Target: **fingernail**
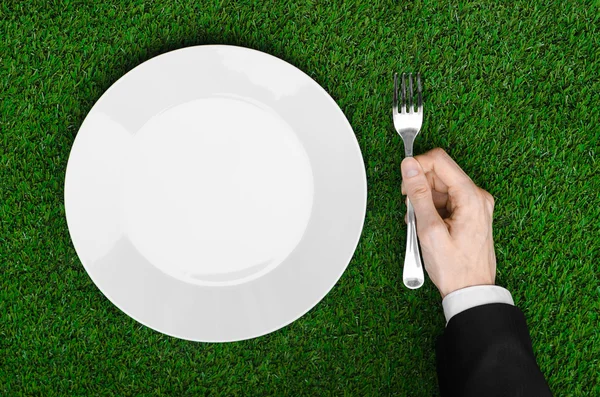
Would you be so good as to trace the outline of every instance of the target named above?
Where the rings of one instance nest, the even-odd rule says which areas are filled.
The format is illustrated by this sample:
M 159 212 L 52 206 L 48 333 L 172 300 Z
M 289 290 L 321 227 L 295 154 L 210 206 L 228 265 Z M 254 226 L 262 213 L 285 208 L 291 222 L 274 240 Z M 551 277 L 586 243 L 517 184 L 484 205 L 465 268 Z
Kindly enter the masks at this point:
M 412 158 L 407 158 L 403 160 L 402 167 L 402 171 L 403 177 L 408 178 L 414 177 L 414 176 L 418 175 L 419 171 L 419 166 L 416 160 Z

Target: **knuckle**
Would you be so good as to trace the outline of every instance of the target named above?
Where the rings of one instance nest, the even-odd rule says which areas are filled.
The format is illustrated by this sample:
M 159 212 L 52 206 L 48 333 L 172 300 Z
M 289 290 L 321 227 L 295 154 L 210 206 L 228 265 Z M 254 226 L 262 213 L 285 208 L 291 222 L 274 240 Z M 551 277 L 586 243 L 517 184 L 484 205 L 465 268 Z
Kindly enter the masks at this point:
M 468 176 L 464 176 L 466 177 L 459 183 L 461 190 L 475 196 L 477 195 L 478 187 Z
M 485 200 L 492 209 L 493 209 L 495 204 L 495 200 L 493 196 L 488 192 L 482 189 L 483 196 Z
M 489 212 L 492 213 L 493 213 L 494 208 L 493 204 L 491 204 L 488 200 L 486 203 L 486 206 Z
M 437 156 L 435 157 L 439 157 L 446 156 L 447 155 L 446 151 L 442 148 L 438 147 L 435 148 L 431 150 L 432 155 Z
M 445 150 L 439 147 L 436 147 L 424 153 L 417 155 L 413 157 L 418 160 L 421 158 L 430 158 L 434 160 L 438 159 L 443 156 L 448 156 Z

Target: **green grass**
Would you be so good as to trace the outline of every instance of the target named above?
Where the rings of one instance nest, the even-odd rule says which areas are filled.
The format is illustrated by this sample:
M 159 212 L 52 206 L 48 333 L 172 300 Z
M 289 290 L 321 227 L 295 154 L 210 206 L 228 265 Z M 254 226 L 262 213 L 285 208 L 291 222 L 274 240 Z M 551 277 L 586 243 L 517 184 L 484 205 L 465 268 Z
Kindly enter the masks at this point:
M 600 10 L 597 2 L 525 1 L 393 1 L 362 0 L 351 3 L 279 1 L 275 4 L 221 1 L 196 5 L 183 1 L 121 1 L 87 2 L 7 0 L 0 4 L 0 395 L 172 395 L 375 396 L 437 396 L 434 343 L 445 323 L 438 293 L 428 279 L 424 287 L 412 292 L 402 286 L 401 271 L 405 245 L 404 206 L 399 188 L 402 145 L 391 125 L 392 72 L 419 69 L 425 76 L 425 124 L 414 148 L 417 154 L 438 146 L 446 149 L 476 182 L 496 197 L 495 236 L 499 285 L 507 287 L 526 316 L 539 365 L 556 396 L 600 396 L 600 242 L 600 169 L 598 155 L 600 144 Z M 352 124 L 364 156 L 369 186 L 368 210 L 362 238 L 352 262 L 338 284 L 319 305 L 293 324 L 268 336 L 233 344 L 199 344 L 167 337 L 138 324 L 113 306 L 90 281 L 71 244 L 64 215 L 63 182 L 70 149 L 81 122 L 94 103 L 120 76 L 151 57 L 188 45 L 229 44 L 253 48 L 278 56 L 305 71 L 333 96 Z

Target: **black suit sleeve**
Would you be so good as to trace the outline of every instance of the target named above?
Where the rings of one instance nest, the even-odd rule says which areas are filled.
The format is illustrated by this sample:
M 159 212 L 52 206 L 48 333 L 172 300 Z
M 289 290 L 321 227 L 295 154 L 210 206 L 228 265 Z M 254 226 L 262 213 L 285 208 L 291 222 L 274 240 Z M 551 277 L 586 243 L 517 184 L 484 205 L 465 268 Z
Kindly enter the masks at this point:
M 442 397 L 458 396 L 463 397 L 479 396 L 492 397 L 502 397 L 525 396 L 529 397 L 552 396 L 550 389 L 536 362 L 529 333 L 524 315 L 518 307 L 502 303 L 493 303 L 474 307 L 457 314 L 451 318 L 443 334 L 438 339 L 436 347 L 438 380 Z

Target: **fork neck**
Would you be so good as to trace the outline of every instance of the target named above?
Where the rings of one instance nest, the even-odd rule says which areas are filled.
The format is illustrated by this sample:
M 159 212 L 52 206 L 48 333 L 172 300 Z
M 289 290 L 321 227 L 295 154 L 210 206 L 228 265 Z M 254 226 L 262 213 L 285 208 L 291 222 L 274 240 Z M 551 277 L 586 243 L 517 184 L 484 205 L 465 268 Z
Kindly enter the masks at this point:
M 402 139 L 404 145 L 405 151 L 405 157 L 413 157 L 413 144 L 417 134 L 418 134 L 418 130 L 408 129 L 404 129 L 399 131 L 399 133 Z
M 408 137 L 408 138 L 403 139 L 405 152 L 405 157 L 413 157 L 413 146 L 414 138 L 412 138 Z

